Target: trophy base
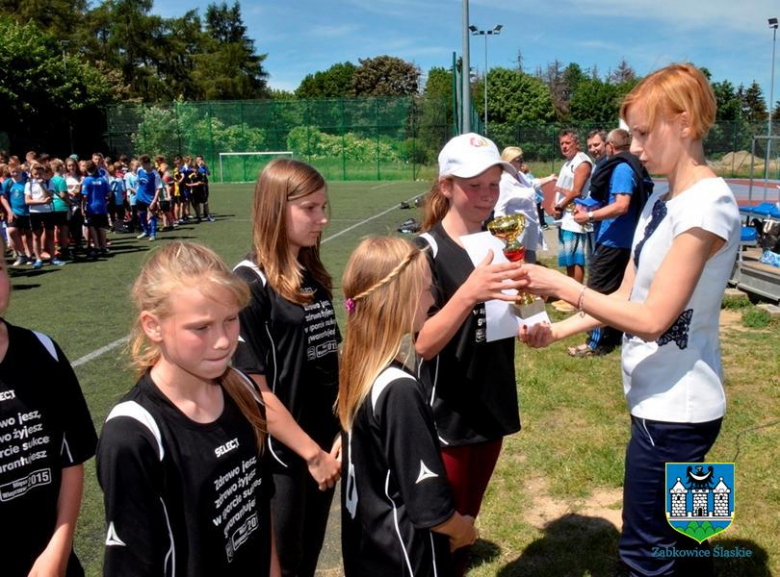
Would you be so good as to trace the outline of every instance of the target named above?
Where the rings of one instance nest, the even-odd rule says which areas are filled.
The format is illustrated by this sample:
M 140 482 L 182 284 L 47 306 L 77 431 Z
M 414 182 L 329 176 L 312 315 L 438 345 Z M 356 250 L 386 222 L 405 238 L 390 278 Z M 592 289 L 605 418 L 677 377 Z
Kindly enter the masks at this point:
M 510 305 L 512 311 L 514 315 L 532 325 L 542 322 L 549 322 L 549 318 L 546 312 L 544 301 L 537 297 L 531 304 L 517 304 L 515 303 Z

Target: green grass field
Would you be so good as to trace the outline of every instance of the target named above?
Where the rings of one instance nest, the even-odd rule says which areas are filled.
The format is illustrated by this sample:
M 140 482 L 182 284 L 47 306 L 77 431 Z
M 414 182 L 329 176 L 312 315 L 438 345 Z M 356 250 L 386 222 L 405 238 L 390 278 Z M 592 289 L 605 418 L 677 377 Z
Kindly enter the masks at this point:
M 471 576 L 550 576 L 611 575 L 615 570 L 623 468 L 623 453 L 629 425 L 620 379 L 619 353 L 591 359 L 571 359 L 560 344 L 542 352 L 518 348 L 516 360 L 523 431 L 507 440 L 478 523 L 482 537 L 475 549 Z M 232 265 L 249 250 L 251 185 L 212 185 L 212 208 L 217 217 L 216 223 L 184 226 L 173 232 L 161 234 L 156 244 L 127 235 L 111 235 L 112 255 L 97 262 L 76 262 L 61 268 L 11 270 L 13 292 L 8 321 L 53 335 L 73 362 L 126 336 L 132 319 L 128 291 L 148 251 L 170 239 L 199 241 L 212 247 Z M 735 523 L 711 543 L 726 547 L 743 546 L 754 551 L 750 559 L 723 560 L 715 564 L 720 575 L 761 576 L 780 573 L 780 517 L 780 480 L 776 473 L 780 386 L 780 357 L 776 350 L 780 329 L 776 322 L 761 330 L 743 328 L 739 322 L 740 311 L 731 311 L 723 330 L 723 348 L 729 409 L 720 438 L 710 455 L 712 461 L 737 461 Z M 422 218 L 415 210 L 400 210 L 396 205 L 426 191 L 426 182 L 337 182 L 330 184 L 331 222 L 324 237 L 323 258 L 335 280 L 338 321 L 343 324 L 339 282 L 345 260 L 359 240 L 368 235 L 390 234 L 408 217 Z M 110 407 L 135 383 L 124 346 L 119 346 L 75 368 L 99 431 Z M 102 499 L 91 460 L 87 465 L 85 496 L 76 539 L 76 549 L 90 576 L 99 576 L 104 538 Z M 322 556 L 323 575 L 339 575 L 337 533 L 328 534 L 330 554 Z

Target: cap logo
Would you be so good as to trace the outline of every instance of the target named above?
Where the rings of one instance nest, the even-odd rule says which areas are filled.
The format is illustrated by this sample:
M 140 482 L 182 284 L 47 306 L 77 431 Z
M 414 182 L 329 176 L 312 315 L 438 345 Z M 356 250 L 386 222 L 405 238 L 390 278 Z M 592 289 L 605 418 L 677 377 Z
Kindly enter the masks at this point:
M 488 142 L 483 138 L 477 137 L 478 136 L 474 136 L 472 137 L 471 137 L 469 142 L 471 146 L 476 147 L 483 147 L 488 146 Z

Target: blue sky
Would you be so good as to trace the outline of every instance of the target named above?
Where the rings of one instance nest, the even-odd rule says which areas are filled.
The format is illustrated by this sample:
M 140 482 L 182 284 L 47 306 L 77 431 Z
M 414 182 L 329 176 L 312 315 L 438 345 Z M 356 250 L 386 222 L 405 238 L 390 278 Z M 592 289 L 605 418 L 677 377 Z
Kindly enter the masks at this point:
M 770 0 L 470 0 L 470 23 L 484 29 L 503 24 L 501 35 L 488 38 L 488 66 L 515 67 L 518 49 L 522 51 L 524 70 L 531 71 L 557 58 L 565 64 L 575 61 L 585 69 L 596 65 L 603 76 L 624 58 L 642 75 L 672 62 L 687 60 L 711 69 L 714 81 L 729 79 L 736 85 L 757 80 L 769 98 L 772 48 L 772 33 L 767 24 L 767 17 L 780 17 L 780 1 Z M 452 52 L 461 53 L 462 0 L 241 0 L 242 15 L 259 53 L 268 53 L 265 65 L 273 88 L 294 90 L 308 73 L 326 69 L 335 63 L 388 54 L 416 63 L 424 73 L 433 66 L 450 66 Z M 471 64 L 481 71 L 484 67 L 484 37 L 472 37 Z M 155 12 L 167 17 L 175 15 L 175 3 L 156 1 Z M 776 59 L 774 101 L 780 100 L 780 47 Z M 204 12 L 209 0 L 195 0 L 187 5 Z

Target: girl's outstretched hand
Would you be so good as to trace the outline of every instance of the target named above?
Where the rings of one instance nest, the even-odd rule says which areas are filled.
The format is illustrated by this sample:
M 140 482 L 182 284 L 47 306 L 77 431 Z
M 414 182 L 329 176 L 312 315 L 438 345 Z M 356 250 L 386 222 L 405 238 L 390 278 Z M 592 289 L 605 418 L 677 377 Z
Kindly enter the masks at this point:
M 519 283 L 519 287 L 522 291 L 546 297 L 551 296 L 557 296 L 565 284 L 569 282 L 577 282 L 556 270 L 538 265 L 528 264 L 523 264 L 521 270 L 521 275 Z
M 494 300 L 500 300 L 513 303 L 516 295 L 501 292 L 507 289 L 517 289 L 521 286 L 519 280 L 522 275 L 520 264 L 511 262 L 491 264 L 494 258 L 493 250 L 489 250 L 485 258 L 479 263 L 459 290 L 472 304 Z
M 533 348 L 543 348 L 548 346 L 558 340 L 554 330 L 554 326 L 546 322 L 542 322 L 530 327 L 524 325 L 519 329 L 518 340 Z

